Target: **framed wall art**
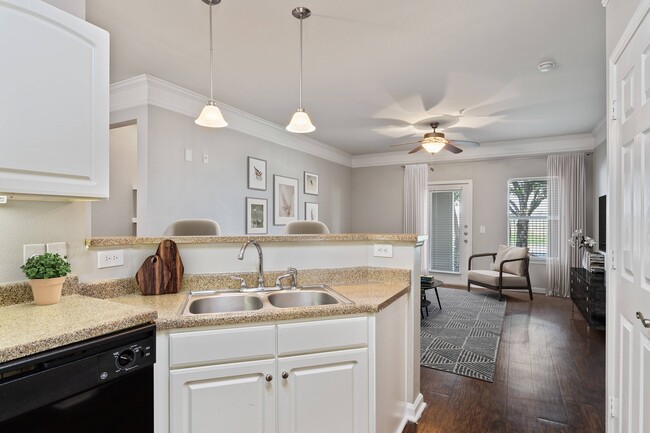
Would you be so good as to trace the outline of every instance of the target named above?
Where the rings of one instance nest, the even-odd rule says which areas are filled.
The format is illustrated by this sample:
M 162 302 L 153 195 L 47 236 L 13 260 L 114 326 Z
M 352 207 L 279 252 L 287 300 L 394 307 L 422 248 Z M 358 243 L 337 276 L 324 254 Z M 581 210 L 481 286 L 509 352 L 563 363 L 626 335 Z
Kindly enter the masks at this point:
M 251 157 L 248 157 L 248 189 L 261 190 L 267 191 L 267 161 Z
M 305 220 L 310 221 L 319 221 L 319 215 L 318 217 L 319 208 L 318 203 L 312 203 L 306 202 L 305 205 Z
M 278 175 L 274 175 L 274 225 L 285 225 L 289 222 L 294 221 L 298 219 L 298 180 L 293 178 L 286 177 Z
M 246 200 L 246 234 L 266 234 L 268 230 L 267 225 L 267 200 L 263 199 L 247 197 Z
M 311 195 L 319 195 L 319 177 L 317 174 L 311 173 L 304 171 L 304 193 Z

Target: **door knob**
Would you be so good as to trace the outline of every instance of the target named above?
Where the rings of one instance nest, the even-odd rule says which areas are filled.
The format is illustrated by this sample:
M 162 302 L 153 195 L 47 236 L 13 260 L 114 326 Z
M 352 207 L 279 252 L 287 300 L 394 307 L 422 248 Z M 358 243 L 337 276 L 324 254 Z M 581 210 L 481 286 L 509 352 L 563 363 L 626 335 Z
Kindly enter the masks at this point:
M 641 322 L 645 328 L 650 328 L 650 319 L 646 319 L 642 313 L 640 312 L 636 312 L 636 318 L 638 318 Z
M 465 238 L 464 243 L 468 243 L 468 239 L 467 241 Z
M 288 379 L 289 375 L 289 373 L 285 371 L 283 371 L 281 375 L 282 378 L 284 379 Z
M 265 377 L 265 378 L 267 382 L 271 382 L 273 380 L 273 376 L 271 374 L 267 374 Z
M 467 230 L 466 232 L 465 230 L 464 235 L 467 236 L 468 234 Z

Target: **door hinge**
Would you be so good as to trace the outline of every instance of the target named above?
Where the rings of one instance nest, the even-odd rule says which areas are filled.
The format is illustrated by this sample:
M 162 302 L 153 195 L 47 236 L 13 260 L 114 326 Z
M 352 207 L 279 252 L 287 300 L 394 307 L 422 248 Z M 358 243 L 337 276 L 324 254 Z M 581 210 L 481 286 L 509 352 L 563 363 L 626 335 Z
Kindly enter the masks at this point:
M 612 100 L 611 109 L 611 120 L 615 121 L 617 120 L 616 115 L 616 100 Z
M 618 407 L 618 399 L 610 396 L 609 401 L 609 414 L 610 418 L 618 418 L 619 414 Z
M 611 250 L 608 258 L 609 260 L 611 270 L 616 270 L 615 251 L 613 250 Z

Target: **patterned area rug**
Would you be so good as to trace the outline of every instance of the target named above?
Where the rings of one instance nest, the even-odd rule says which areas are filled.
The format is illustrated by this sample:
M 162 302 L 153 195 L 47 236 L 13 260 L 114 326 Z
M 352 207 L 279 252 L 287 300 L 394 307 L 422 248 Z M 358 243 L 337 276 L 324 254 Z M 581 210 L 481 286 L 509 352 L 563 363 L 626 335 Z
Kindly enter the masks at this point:
M 465 290 L 438 288 L 442 309 L 439 309 L 434 290 L 427 290 L 427 299 L 431 301 L 428 318 L 426 314 L 421 321 L 421 365 L 427 367 L 487 381 L 493 382 L 497 353 L 507 301 L 498 302 L 498 292 L 473 292 L 469 293 Z

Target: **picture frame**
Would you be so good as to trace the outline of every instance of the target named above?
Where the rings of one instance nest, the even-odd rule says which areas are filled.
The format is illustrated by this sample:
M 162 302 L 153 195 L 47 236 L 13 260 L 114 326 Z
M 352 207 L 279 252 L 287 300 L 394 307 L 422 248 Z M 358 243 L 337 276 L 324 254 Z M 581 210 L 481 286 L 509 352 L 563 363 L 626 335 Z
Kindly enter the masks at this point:
M 248 189 L 267 191 L 267 162 L 268 161 L 248 156 Z
M 292 221 L 298 220 L 298 179 L 278 175 L 274 175 L 274 225 L 285 225 Z
M 268 224 L 267 199 L 263 199 L 250 197 L 246 197 L 246 234 L 266 234 L 268 231 Z
M 319 207 L 318 203 L 305 202 L 305 220 L 308 221 L 319 221 L 318 210 L 319 212 Z
M 310 195 L 319 195 L 319 178 L 318 174 L 308 172 L 304 171 L 304 193 Z

